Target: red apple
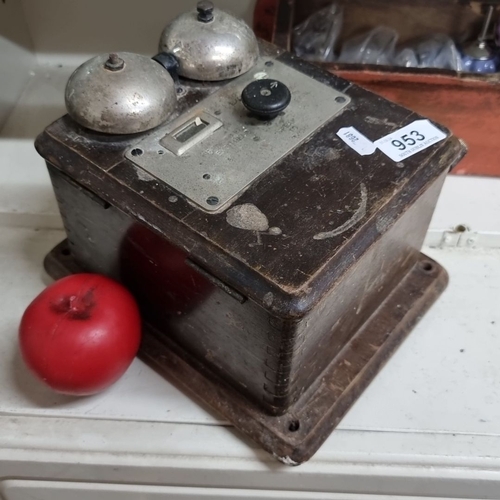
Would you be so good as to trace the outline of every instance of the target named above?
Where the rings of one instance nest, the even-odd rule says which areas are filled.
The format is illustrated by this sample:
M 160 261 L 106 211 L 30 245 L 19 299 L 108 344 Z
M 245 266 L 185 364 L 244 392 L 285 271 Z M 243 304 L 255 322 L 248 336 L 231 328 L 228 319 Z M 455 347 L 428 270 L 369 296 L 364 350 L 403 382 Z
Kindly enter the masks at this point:
M 56 391 L 74 395 L 88 395 L 100 392 L 115 382 L 124 374 L 138 351 L 141 333 L 141 324 L 138 306 L 129 291 L 118 283 L 104 276 L 93 274 L 77 274 L 62 279 L 47 287 L 27 308 L 22 318 L 19 331 L 21 354 L 27 365 L 35 375 Z

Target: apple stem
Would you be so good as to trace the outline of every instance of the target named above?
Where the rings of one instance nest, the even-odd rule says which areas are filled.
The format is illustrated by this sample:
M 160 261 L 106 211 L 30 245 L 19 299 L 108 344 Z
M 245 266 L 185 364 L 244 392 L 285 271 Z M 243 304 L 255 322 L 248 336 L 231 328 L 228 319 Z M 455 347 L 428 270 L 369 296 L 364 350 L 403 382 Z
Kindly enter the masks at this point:
M 90 289 L 83 296 L 75 295 L 61 297 L 57 302 L 52 303 L 52 309 L 59 314 L 65 314 L 74 319 L 80 319 L 82 320 L 90 318 L 92 311 L 96 304 L 94 294 L 94 290 Z

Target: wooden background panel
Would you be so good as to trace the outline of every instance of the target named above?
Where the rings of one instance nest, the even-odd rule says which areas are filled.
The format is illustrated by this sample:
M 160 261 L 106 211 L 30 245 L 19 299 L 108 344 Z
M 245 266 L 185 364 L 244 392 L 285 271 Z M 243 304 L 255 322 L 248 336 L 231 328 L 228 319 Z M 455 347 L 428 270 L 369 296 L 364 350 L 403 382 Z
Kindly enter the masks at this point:
M 500 117 L 496 110 L 500 108 L 500 94 L 499 75 L 458 75 L 452 72 L 435 70 L 421 70 L 340 64 L 336 65 L 323 65 L 332 72 L 434 120 L 446 126 L 467 143 L 469 152 L 465 159 L 453 170 L 453 174 L 466 174 L 490 176 L 500 176 L 500 166 L 495 138 L 492 133 L 500 127 Z M 476 33 L 481 17 L 481 7 L 479 2 L 472 2 L 468 5 L 450 0 L 435 2 L 422 0 L 397 6 L 393 0 L 345 0 L 346 20 L 342 37 L 346 39 L 346 33 L 356 34 L 357 27 L 368 29 L 367 23 L 374 25 L 380 21 L 398 28 L 403 34 L 403 40 L 435 31 L 445 32 L 463 39 L 463 33 Z M 314 0 L 307 2 L 296 0 L 257 0 L 254 15 L 254 28 L 257 35 L 289 49 L 291 44 L 291 27 L 311 13 L 325 4 L 326 0 Z

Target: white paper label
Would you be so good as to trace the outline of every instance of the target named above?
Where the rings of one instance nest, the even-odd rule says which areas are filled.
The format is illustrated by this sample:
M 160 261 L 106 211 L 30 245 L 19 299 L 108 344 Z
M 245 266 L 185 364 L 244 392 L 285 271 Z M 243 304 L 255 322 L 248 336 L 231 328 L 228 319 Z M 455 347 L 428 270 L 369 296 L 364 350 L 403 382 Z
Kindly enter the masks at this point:
M 337 133 L 340 139 L 353 149 L 359 154 L 363 156 L 372 154 L 376 151 L 376 147 L 373 142 L 368 139 L 356 129 L 353 127 L 347 127 L 340 129 Z
M 411 124 L 404 127 L 374 142 L 374 145 L 395 162 L 399 162 L 439 142 L 448 136 L 427 120 L 424 119 L 415 121 Z

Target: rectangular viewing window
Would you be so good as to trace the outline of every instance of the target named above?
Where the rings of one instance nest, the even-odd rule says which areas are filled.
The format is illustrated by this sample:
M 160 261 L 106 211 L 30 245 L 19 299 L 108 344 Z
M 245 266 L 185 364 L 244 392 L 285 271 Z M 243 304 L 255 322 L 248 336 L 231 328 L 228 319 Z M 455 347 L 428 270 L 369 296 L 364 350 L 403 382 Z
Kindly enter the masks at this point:
M 196 119 L 174 135 L 173 134 L 174 139 L 181 143 L 185 143 L 196 135 L 208 126 L 209 124 L 201 119 L 200 117 L 196 117 Z
M 167 149 L 178 156 L 183 154 L 202 141 L 208 138 L 223 125 L 221 121 L 205 112 L 199 112 L 194 116 L 192 115 L 188 118 L 180 117 L 171 124 L 167 130 L 168 133 L 160 140 L 160 145 Z

